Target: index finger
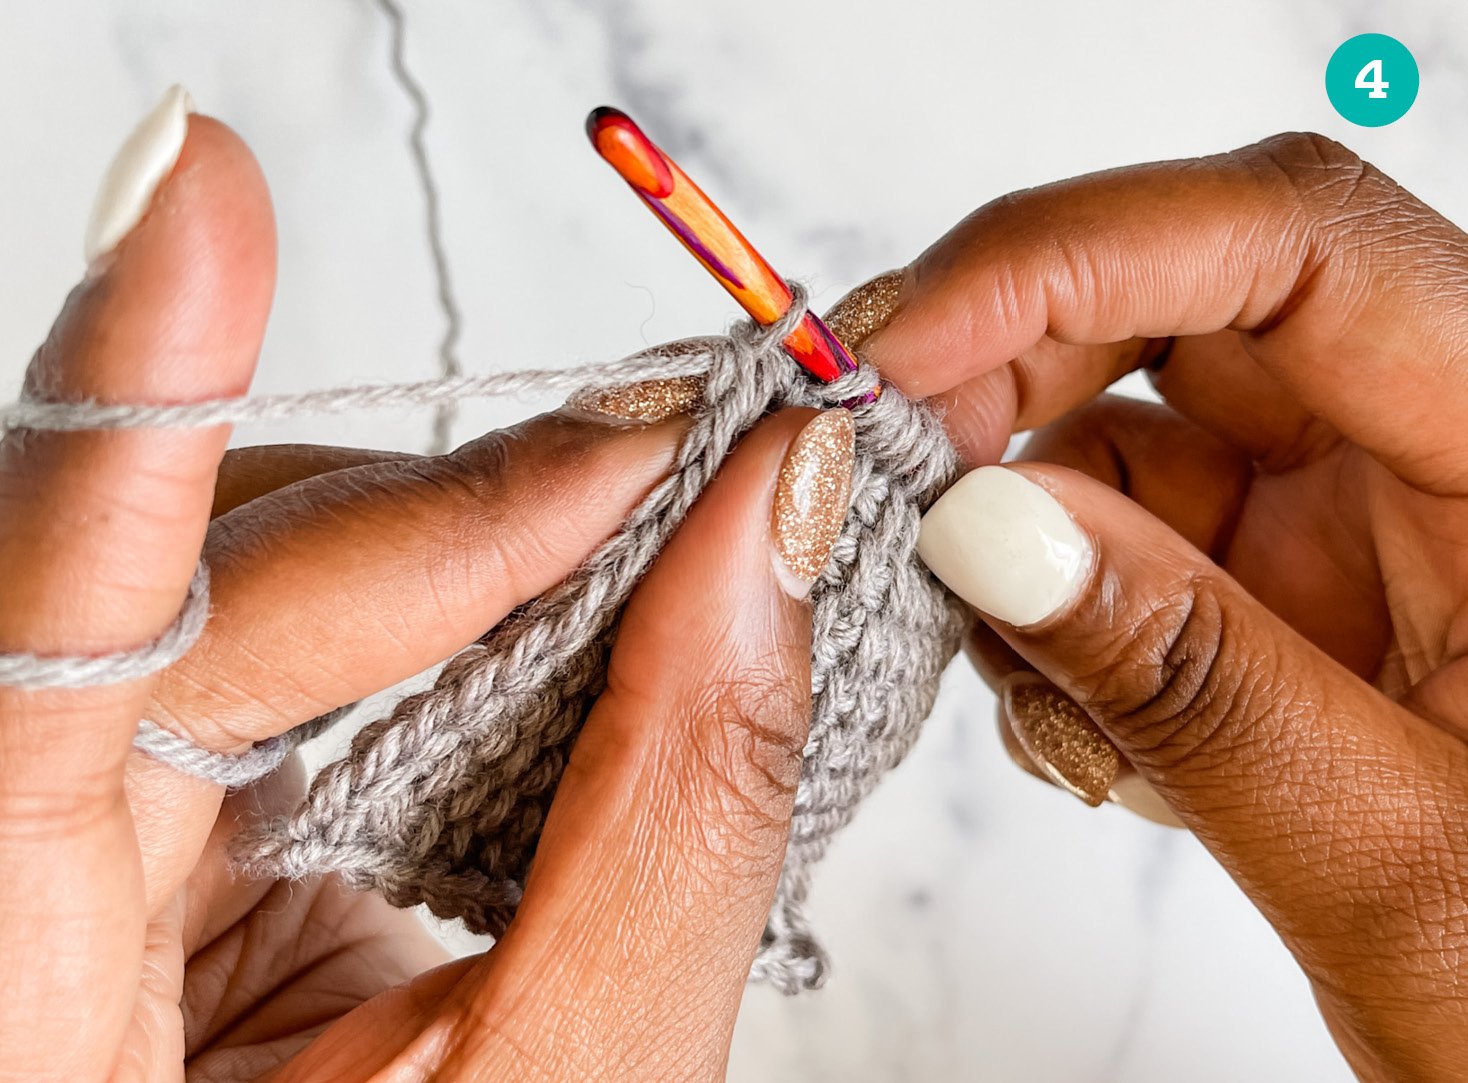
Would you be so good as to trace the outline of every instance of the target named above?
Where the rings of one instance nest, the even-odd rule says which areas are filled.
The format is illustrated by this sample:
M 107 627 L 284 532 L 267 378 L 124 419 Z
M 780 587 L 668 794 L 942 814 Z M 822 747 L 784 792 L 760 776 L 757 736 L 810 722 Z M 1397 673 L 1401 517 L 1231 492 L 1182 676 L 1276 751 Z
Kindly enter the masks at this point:
M 934 396 L 998 368 L 1047 337 L 1065 343 L 1092 345 L 1238 329 L 1247 349 L 1303 406 L 1370 451 L 1403 479 L 1432 492 L 1468 490 L 1468 370 L 1450 363 L 1468 342 L 1468 236 L 1348 149 L 1318 135 L 1293 133 L 1215 157 L 1140 166 L 1096 174 L 1001 198 L 977 211 L 922 255 L 908 271 L 895 317 L 863 344 L 863 353 L 911 395 Z M 1063 401 L 1067 386 L 1090 387 L 1070 366 L 1027 374 Z M 1078 364 L 1107 364 L 1104 353 L 1081 352 Z
M 123 787 L 124 765 L 152 679 L 93 688 L 0 689 L 0 947 L 0 983 L 8 992 L 0 1017 L 0 1045 L 16 1073 L 94 1079 L 110 1072 L 136 998 L 145 919 L 138 845 Z M 223 125 L 190 114 L 183 92 L 174 90 L 125 146 L 104 190 L 101 238 L 88 246 L 99 259 L 70 298 L 27 375 L 31 395 L 48 400 L 117 403 L 183 402 L 240 394 L 253 373 L 274 282 L 274 223 L 260 170 L 240 140 Z M 200 556 L 217 467 L 229 434 L 216 429 L 112 432 L 11 432 L 0 449 L 0 650 L 51 656 L 101 655 L 146 645 L 175 619 Z

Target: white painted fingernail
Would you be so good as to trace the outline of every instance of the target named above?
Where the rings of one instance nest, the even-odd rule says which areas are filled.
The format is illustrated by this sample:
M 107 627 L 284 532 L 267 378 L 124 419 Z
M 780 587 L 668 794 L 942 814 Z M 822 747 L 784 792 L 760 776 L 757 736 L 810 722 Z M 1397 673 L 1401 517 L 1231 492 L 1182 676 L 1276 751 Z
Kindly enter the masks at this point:
M 985 465 L 960 478 L 924 515 L 917 550 L 930 569 L 952 590 L 981 611 L 1016 626 L 1032 625 L 1059 611 L 1077 595 L 1091 571 L 1091 552 L 1086 537 L 1051 493 L 1013 470 Z
M 1133 771 L 1120 777 L 1113 782 L 1108 800 L 1143 818 L 1163 826 L 1181 828 L 1185 826 L 1160 795 L 1143 777 Z
M 187 134 L 188 118 L 194 107 L 191 97 L 182 86 L 176 85 L 167 90 L 162 99 L 131 132 L 110 163 L 97 193 L 84 239 L 84 255 L 89 266 L 112 251 L 144 216 L 159 185 L 174 168 Z

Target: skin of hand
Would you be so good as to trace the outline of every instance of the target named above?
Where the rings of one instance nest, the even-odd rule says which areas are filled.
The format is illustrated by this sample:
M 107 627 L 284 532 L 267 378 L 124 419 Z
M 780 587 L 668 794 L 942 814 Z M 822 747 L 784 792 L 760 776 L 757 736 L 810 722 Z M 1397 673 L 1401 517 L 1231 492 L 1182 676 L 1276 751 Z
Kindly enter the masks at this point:
M 1309 977 L 1329 1027 L 1356 1072 L 1371 1080 L 1458 1080 L 1468 1059 L 1468 1005 L 1460 965 L 1468 944 L 1468 667 L 1468 236 L 1346 149 L 1317 135 L 1285 135 L 1221 156 L 1111 171 L 1005 197 L 972 214 L 906 270 L 894 316 L 862 348 L 907 393 L 936 397 L 972 463 L 996 462 L 1012 430 L 1037 429 L 1024 462 L 988 473 L 975 491 L 1016 492 L 1068 519 L 1084 553 L 1049 612 L 1015 621 L 984 612 L 984 632 L 1073 698 L 1222 863 L 1272 923 Z M 1002 587 L 1009 569 L 990 551 L 951 538 L 943 577 L 982 592 Z M 1163 406 L 1096 395 L 1120 375 L 1149 362 Z M 1040 517 L 1013 513 L 1007 523 L 1038 542 Z
M 86 690 L 0 691 L 0 1041 L 6 1077 L 84 1081 L 198 1079 L 721 1078 L 735 1015 L 781 867 L 809 711 L 809 613 L 772 565 L 771 503 L 781 462 L 812 412 L 787 411 L 764 421 L 740 445 L 626 607 L 608 677 L 552 805 L 518 917 L 490 953 L 452 961 L 414 916 L 326 879 L 295 884 L 237 881 L 228 870 L 228 841 L 246 819 L 287 810 L 303 790 L 299 764 L 234 795 L 129 751 L 138 719 L 146 716 L 211 748 L 234 751 L 426 669 L 571 572 L 668 470 L 684 420 L 623 426 L 555 412 L 433 458 L 327 448 L 255 448 L 226 454 L 224 429 L 9 434 L 0 449 L 0 647 L 55 655 L 130 649 L 153 638 L 176 617 L 201 548 L 212 570 L 212 619 L 190 655 L 157 678 Z M 39 396 L 175 403 L 244 393 L 258 353 L 274 282 L 274 223 L 263 179 L 245 146 L 219 122 L 192 115 L 181 154 L 141 221 L 71 295 L 27 377 Z
M 202 543 L 215 573 L 215 616 L 197 650 L 159 680 L 87 691 L 0 692 L 0 963 L 7 1070 L 32 1078 L 181 1079 L 250 1078 L 716 1076 L 779 866 L 804 727 L 808 621 L 771 576 L 766 535 L 774 473 L 803 418 L 775 417 L 747 440 L 629 606 L 608 694 L 593 713 L 552 813 L 520 917 L 488 955 L 451 962 L 410 916 L 333 884 L 241 884 L 228 876 L 226 846 L 241 819 L 289 806 L 302 785 L 298 770 L 230 796 L 127 752 L 136 718 L 149 715 L 214 747 L 237 749 L 428 666 L 575 567 L 666 467 L 679 424 L 620 430 L 554 414 L 435 459 L 329 449 L 271 448 L 224 454 L 222 431 L 11 435 L 0 447 L 0 558 L 7 569 L 0 640 L 7 649 L 70 653 L 134 647 L 172 621 Z M 1288 136 L 1218 158 L 1121 170 L 1007 198 L 976 213 L 909 269 L 897 315 L 863 350 L 909 393 L 937 396 L 973 462 L 994 461 L 1012 429 L 1039 428 L 1023 472 L 1057 498 L 1088 538 L 1093 561 L 1063 610 L 1028 626 L 987 619 L 1004 643 L 1078 700 L 1235 876 L 1301 960 L 1346 1056 L 1369 1079 L 1455 1079 L 1464 1054 L 1463 1004 L 1453 963 L 1463 946 L 1464 769 L 1461 680 L 1465 378 L 1453 363 L 1468 337 L 1468 246 L 1461 233 L 1342 148 L 1317 137 Z M 220 124 L 194 117 L 180 162 L 110 266 L 75 290 L 28 377 L 39 394 L 174 402 L 243 392 L 254 364 L 274 278 L 271 218 L 262 180 L 243 146 Z M 1150 359 L 1166 408 L 1095 397 L 1115 377 Z

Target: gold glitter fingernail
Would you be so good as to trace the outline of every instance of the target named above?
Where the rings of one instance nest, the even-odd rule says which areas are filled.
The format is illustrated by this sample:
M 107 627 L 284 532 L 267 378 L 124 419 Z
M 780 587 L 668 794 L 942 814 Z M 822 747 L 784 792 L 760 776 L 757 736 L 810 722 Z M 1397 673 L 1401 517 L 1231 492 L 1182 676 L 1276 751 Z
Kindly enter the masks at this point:
M 690 376 L 647 381 L 610 389 L 581 391 L 572 396 L 565 405 L 566 409 L 591 416 L 599 420 L 625 424 L 652 424 L 690 411 L 701 398 L 703 390 L 702 377 Z
M 803 598 L 824 570 L 848 513 L 854 458 L 854 423 L 849 409 L 834 408 L 815 416 L 798 434 L 781 465 L 774 498 L 772 528 L 777 576 L 790 595 Z
M 857 287 L 840 300 L 824 317 L 825 324 L 849 350 L 856 351 L 869 336 L 887 324 L 897 310 L 899 295 L 904 276 L 904 271 L 894 270 L 878 276 Z
M 1035 765 L 1029 755 L 1020 744 L 1008 719 L 1002 701 L 997 704 L 997 727 L 1000 739 L 1005 752 L 1016 766 L 1031 776 L 1053 786 L 1048 775 Z
M 1074 701 L 1038 674 L 1016 673 L 1005 680 L 1002 693 L 1003 710 L 1016 740 L 1033 761 L 1052 781 L 1094 807 L 1106 801 L 1121 769 L 1121 757 L 1115 746 Z

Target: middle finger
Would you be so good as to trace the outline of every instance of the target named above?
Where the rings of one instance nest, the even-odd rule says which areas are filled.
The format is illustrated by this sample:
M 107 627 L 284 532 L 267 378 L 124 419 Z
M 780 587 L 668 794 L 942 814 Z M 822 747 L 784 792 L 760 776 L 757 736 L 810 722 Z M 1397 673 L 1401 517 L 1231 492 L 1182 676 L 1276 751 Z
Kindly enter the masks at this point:
M 560 581 L 610 535 L 640 498 L 666 473 L 686 422 L 680 418 L 639 426 L 615 425 L 551 414 L 481 439 L 447 456 L 368 464 L 313 477 L 243 505 L 214 523 L 206 551 L 212 570 L 213 616 L 197 646 L 161 678 L 146 717 L 208 748 L 233 752 L 422 672 L 480 636 L 518 605 Z M 221 793 L 218 787 L 134 755 L 129 776 L 145 858 L 149 904 L 167 897 L 184 879 L 199 853 Z

